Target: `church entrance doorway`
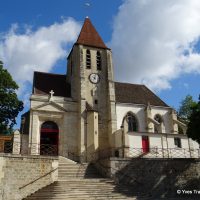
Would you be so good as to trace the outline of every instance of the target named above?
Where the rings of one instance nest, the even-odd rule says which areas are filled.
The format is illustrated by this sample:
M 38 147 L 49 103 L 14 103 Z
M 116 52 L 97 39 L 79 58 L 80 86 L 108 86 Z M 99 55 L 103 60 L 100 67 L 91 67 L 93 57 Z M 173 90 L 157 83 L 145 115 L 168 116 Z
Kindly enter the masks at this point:
M 148 153 L 149 151 L 149 140 L 148 136 L 142 136 L 142 145 L 143 153 Z
M 57 124 L 51 121 L 47 121 L 42 124 L 40 134 L 40 155 L 44 155 L 57 156 L 58 154 L 58 142 L 59 130 Z

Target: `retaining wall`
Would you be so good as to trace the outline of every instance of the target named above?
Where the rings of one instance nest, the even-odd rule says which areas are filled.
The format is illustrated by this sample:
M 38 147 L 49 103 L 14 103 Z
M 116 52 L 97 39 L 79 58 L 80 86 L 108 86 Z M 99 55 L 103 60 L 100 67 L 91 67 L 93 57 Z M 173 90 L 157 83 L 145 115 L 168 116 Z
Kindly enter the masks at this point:
M 127 185 L 132 185 L 132 191 L 134 191 L 136 196 L 141 197 L 153 198 L 151 199 L 166 197 L 164 198 L 177 197 L 187 197 L 190 199 L 200 199 L 200 159 L 147 159 L 143 158 L 137 159 L 109 158 L 111 159 L 102 160 L 95 164 L 102 174 L 107 177 L 112 177 L 116 183 L 121 184 Z M 195 190 L 199 192 L 199 194 L 195 194 Z M 189 191 L 190 194 L 183 193 Z
M 29 156 L 0 155 L 0 200 L 20 200 L 41 188 L 46 186 L 50 184 L 58 179 L 58 159 L 55 157 L 30 156 Z M 48 173 L 52 171 L 52 173 Z

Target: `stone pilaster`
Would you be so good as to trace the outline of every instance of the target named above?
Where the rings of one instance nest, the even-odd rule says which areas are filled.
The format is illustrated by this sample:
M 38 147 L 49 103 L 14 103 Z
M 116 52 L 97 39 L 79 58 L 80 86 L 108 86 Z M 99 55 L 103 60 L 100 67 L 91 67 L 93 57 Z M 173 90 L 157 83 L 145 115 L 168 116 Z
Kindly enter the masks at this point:
M 151 107 L 149 103 L 146 108 L 146 126 L 147 124 L 146 128 L 147 132 L 153 132 L 154 131 L 153 124 L 149 119 L 153 118 L 152 117 L 151 111 Z
M 30 152 L 31 155 L 38 155 L 41 153 L 39 152 L 40 146 L 40 131 L 39 122 L 38 113 L 33 111 L 30 112 L 31 116 L 30 118 L 31 120 L 30 126 L 31 131 L 30 134 L 31 132 L 29 140 Z
M 116 103 L 115 94 L 114 76 L 112 60 L 112 54 L 110 50 L 107 50 L 107 58 L 108 82 L 108 133 L 109 143 L 110 147 L 115 147 L 115 143 L 114 145 L 115 138 L 114 133 L 117 129 L 116 116 L 116 106 L 115 101 Z
M 98 113 L 94 111 L 90 111 L 88 112 L 87 113 L 87 162 L 94 160 L 92 159 L 97 159 L 96 155 L 99 155 L 94 153 L 99 149 L 99 135 L 98 118 Z
M 13 143 L 13 152 L 11 153 L 16 154 L 20 154 L 21 144 L 21 136 L 19 130 L 17 130 L 14 132 Z

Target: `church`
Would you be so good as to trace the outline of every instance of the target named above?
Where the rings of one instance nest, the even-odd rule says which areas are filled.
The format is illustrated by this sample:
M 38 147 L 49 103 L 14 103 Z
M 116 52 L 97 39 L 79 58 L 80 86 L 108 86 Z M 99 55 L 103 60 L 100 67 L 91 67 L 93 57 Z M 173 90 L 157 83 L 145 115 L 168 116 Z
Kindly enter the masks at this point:
M 179 121 L 175 111 L 144 85 L 115 82 L 113 69 L 112 53 L 111 49 L 107 47 L 88 17 L 85 20 L 79 35 L 70 52 L 67 58 L 67 74 L 57 74 L 34 71 L 33 80 L 32 94 L 30 98 L 30 110 L 22 116 L 21 132 L 22 140 L 22 151 L 32 155 L 51 155 L 59 155 L 70 158 L 75 155 L 80 159 L 80 155 L 84 161 L 87 161 L 92 153 L 107 149 L 111 149 L 114 156 L 128 156 L 133 157 L 137 155 L 164 157 L 173 157 L 173 153 L 178 151 L 198 149 L 199 145 L 187 137 L 186 132 L 186 125 Z M 184 154 L 185 158 L 191 156 L 191 152 L 189 151 Z

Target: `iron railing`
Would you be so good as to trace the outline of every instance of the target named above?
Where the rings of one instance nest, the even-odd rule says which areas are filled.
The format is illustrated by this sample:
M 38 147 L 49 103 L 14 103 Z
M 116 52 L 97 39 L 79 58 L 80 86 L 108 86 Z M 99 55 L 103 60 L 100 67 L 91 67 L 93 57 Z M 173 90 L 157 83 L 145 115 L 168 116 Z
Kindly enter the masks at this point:
M 150 148 L 146 149 L 142 148 L 125 148 L 122 150 L 120 151 L 123 151 L 123 157 L 128 157 L 135 158 L 133 157 L 139 158 L 137 157 L 144 158 L 200 158 L 200 149 L 196 149 L 180 148 L 161 148 L 153 147 L 155 148 Z
M 13 147 L 13 142 L 11 141 L 6 141 L 2 140 L 2 143 L 0 140 L 0 153 L 12 153 Z
M 83 152 L 82 154 L 78 154 L 77 151 L 68 149 L 61 152 L 62 155 L 72 160 L 79 162 L 88 162 L 95 161 L 100 159 L 104 159 L 112 157 L 127 158 L 200 158 L 200 149 L 177 148 L 160 148 L 156 147 L 150 148 L 143 149 L 145 148 L 135 148 L 125 147 L 122 147 L 118 148 L 108 148 L 100 150 L 98 150 L 94 152 Z M 28 144 L 25 146 L 19 144 L 21 143 L 11 142 L 6 142 L 3 147 L 0 148 L 0 153 L 20 154 L 25 155 L 33 155 L 54 156 L 58 156 L 59 152 L 58 146 L 57 145 L 47 144 Z
M 7 142 L 2 145 L 0 149 L 0 153 L 3 153 L 8 154 L 6 153 L 13 154 L 17 154 L 28 155 L 33 154 L 37 155 L 52 156 L 58 156 L 58 147 L 57 145 L 45 144 L 37 144 L 31 143 L 33 144 L 28 144 L 25 146 L 24 146 L 17 142 Z
M 157 147 L 145 149 L 141 148 L 130 148 L 124 147 L 126 148 L 109 148 L 101 150 L 98 150 L 94 152 L 80 155 L 75 154 L 77 153 L 67 151 L 66 156 L 67 157 L 75 161 L 82 162 L 94 162 L 99 160 L 106 159 L 113 157 L 118 158 L 163 158 L 167 159 L 180 158 L 200 158 L 200 149 L 194 149 L 174 148 L 155 148 Z

